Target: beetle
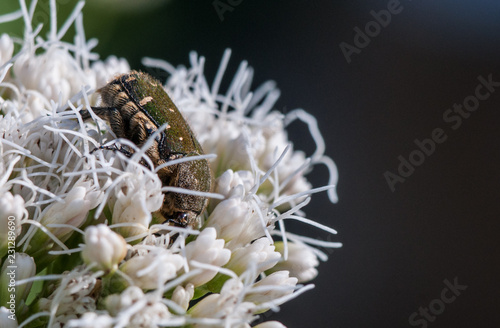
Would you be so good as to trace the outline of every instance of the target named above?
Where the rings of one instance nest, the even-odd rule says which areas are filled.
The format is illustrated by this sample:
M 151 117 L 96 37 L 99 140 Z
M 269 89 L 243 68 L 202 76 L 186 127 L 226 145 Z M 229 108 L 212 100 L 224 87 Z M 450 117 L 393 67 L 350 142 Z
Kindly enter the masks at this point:
M 100 107 L 92 107 L 92 111 L 98 116 L 108 122 L 113 132 L 120 138 L 128 139 L 139 147 L 143 145 L 151 135 L 163 125 L 167 124 L 165 129 L 155 138 L 152 146 L 147 149 L 146 153 L 155 167 L 173 160 L 191 156 L 203 155 L 203 150 L 188 124 L 159 81 L 144 72 L 132 71 L 119 76 L 97 91 L 101 96 L 102 102 Z M 210 192 L 212 184 L 212 177 L 208 161 L 203 159 L 179 163 L 161 168 L 157 173 L 164 186 L 173 186 L 193 191 Z M 203 212 L 206 207 L 208 199 L 202 196 L 172 192 L 165 192 L 162 207 L 154 216 L 160 215 L 164 220 L 176 226 L 187 227 L 192 227 L 196 225 L 198 216 Z M 91 119 L 90 111 L 84 109 L 79 112 L 84 120 Z M 116 149 L 131 157 L 130 152 L 123 148 Z

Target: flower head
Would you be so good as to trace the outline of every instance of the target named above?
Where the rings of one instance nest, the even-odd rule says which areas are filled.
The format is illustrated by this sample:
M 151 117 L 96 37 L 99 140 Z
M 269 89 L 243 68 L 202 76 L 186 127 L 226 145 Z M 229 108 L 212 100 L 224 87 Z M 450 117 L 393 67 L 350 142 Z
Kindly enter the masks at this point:
M 190 65 L 175 67 L 163 61 L 146 58 L 144 62 L 148 69 L 168 72 L 169 77 L 163 87 L 189 123 L 210 164 L 214 180 L 212 193 L 205 193 L 210 200 L 196 227 L 175 226 L 159 220 L 157 213 L 166 205 L 165 196 L 180 184 L 174 171 L 159 178 L 148 147 L 157 147 L 156 133 L 142 145 L 133 143 L 136 129 L 129 129 L 130 139 L 116 137 L 109 123 L 94 115 L 81 115 L 103 104 L 97 89 L 131 68 L 126 60 L 112 56 L 104 60 L 91 51 L 98 41 L 85 39 L 82 14 L 83 0 L 78 3 L 66 22 L 57 25 L 55 0 L 50 2 L 50 28 L 46 39 L 40 33 L 41 28 L 32 25 L 36 1 L 28 7 L 25 0 L 20 0 L 21 10 L 0 17 L 0 22 L 22 18 L 26 25 L 23 39 L 17 48 L 18 39 L 5 34 L 0 35 L 0 229 L 0 257 L 5 268 L 8 252 L 17 251 L 20 284 L 17 288 L 17 321 L 7 321 L 8 309 L 0 307 L 0 326 L 37 324 L 52 327 L 155 327 L 174 326 L 247 328 L 262 313 L 298 296 L 313 287 L 298 285 L 317 276 L 318 259 L 325 260 L 327 256 L 312 246 L 336 247 L 340 244 L 297 235 L 285 229 L 285 219 L 297 220 L 332 233 L 336 231 L 304 217 L 302 209 L 315 192 L 326 191 L 335 203 L 336 167 L 331 159 L 324 155 L 325 146 L 314 117 L 299 109 L 283 114 L 272 108 L 280 93 L 272 81 L 251 90 L 253 70 L 243 61 L 227 91 L 219 90 L 230 55 L 229 49 L 225 53 L 213 83 L 210 87 L 203 70 L 205 58 L 190 53 Z M 285 129 L 295 119 L 307 125 L 316 148 L 311 157 L 293 147 Z M 312 188 L 306 176 L 318 164 L 326 165 L 331 173 L 326 187 Z M 76 31 L 74 44 L 60 41 L 71 25 Z M 42 290 L 29 287 L 36 280 L 44 281 Z M 271 321 L 256 327 L 283 327 L 279 323 Z M 169 147 L 158 147 L 158 152 L 167 152 Z M 146 126 L 149 121 L 133 120 Z

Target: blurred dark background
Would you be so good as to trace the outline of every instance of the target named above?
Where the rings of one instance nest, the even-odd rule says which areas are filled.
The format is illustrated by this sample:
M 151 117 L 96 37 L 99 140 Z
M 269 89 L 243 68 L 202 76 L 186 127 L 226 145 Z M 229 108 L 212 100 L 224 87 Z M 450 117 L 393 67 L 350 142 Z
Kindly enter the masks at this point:
M 478 108 L 457 128 L 443 119 L 443 113 L 473 96 L 481 76 L 500 82 L 500 4 L 496 1 L 409 1 L 296 1 L 230 0 L 212 1 L 174 0 L 165 2 L 151 0 L 132 7 L 115 3 L 106 6 L 90 0 L 84 11 L 87 38 L 96 37 L 101 41 L 96 50 L 104 58 L 112 54 L 126 58 L 133 68 L 144 69 L 140 59 L 145 56 L 164 59 L 175 65 L 188 64 L 188 52 L 194 50 L 206 57 L 206 80 L 212 81 L 224 49 L 231 48 L 233 52 L 225 82 L 227 86 L 240 61 L 247 60 L 255 70 L 254 87 L 269 79 L 275 80 L 283 93 L 275 108 L 284 112 L 302 107 L 316 116 L 327 144 L 326 152 L 337 164 L 340 177 L 338 185 L 339 203 L 332 205 L 324 194 L 318 195 L 306 209 L 308 217 L 337 229 L 340 233 L 332 238 L 315 229 L 307 229 L 309 236 L 342 242 L 345 246 L 330 253 L 330 260 L 320 265 L 316 288 L 282 307 L 280 312 L 267 316 L 266 320 L 280 320 L 288 327 L 413 327 L 499 327 L 499 214 L 500 158 L 499 153 L 500 87 L 495 85 L 488 99 L 478 101 Z M 398 175 L 399 156 L 407 160 L 417 148 L 414 140 L 430 139 L 435 128 L 441 128 L 448 137 L 402 182 L 395 182 L 393 192 L 383 174 L 388 171 Z M 339 46 L 343 42 L 355 47 L 356 26 L 364 32 L 366 24 L 372 29 L 369 43 L 346 57 Z M 296 124 L 289 133 L 297 149 L 312 149 L 304 125 Z M 468 286 L 449 304 L 439 301 L 446 286 L 443 280 Z M 389 9 L 393 11 L 390 22 L 377 25 L 371 13 Z M 326 169 L 320 167 L 309 177 L 317 187 L 325 183 Z M 59 0 L 60 13 L 72 11 L 75 1 Z M 430 306 L 434 309 L 426 320 L 418 311 Z M 443 296 L 449 300 L 454 295 L 445 290 Z

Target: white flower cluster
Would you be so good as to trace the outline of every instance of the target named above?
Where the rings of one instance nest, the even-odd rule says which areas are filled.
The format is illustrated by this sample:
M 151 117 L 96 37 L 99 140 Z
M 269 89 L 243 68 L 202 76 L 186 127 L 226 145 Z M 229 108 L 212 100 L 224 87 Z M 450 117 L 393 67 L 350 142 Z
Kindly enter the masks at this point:
M 290 219 L 310 224 L 331 233 L 336 231 L 305 218 L 302 210 L 315 192 L 328 191 L 331 201 L 336 202 L 335 187 L 337 172 L 333 161 L 324 155 L 324 144 L 314 118 L 301 109 L 285 115 L 271 110 L 280 93 L 272 82 L 265 83 L 254 92 L 250 91 L 253 72 L 243 61 L 225 95 L 218 92 L 231 52 L 226 51 L 211 88 L 203 75 L 204 58 L 191 53 L 191 67 L 173 67 L 164 61 L 145 59 L 144 64 L 152 70 L 170 74 L 165 87 L 190 124 L 206 154 L 214 154 L 210 162 L 215 180 L 212 198 L 197 227 L 185 228 L 154 222 L 153 215 L 163 204 L 162 183 L 155 172 L 142 163 L 148 160 L 144 151 L 127 140 L 117 140 L 104 121 L 83 122 L 79 110 L 100 104 L 95 90 L 117 75 L 131 70 L 126 61 L 112 57 L 103 62 L 91 51 L 97 41 L 85 40 L 80 3 L 59 30 L 52 23 L 47 40 L 39 36 L 40 27 L 30 25 L 37 4 L 29 6 L 22 0 L 19 11 L 0 17 L 0 21 L 23 19 L 26 26 L 23 40 L 16 44 L 15 38 L 5 34 L 0 36 L 0 255 L 1 261 L 0 326 L 95 327 L 247 327 L 262 314 L 314 287 L 300 284 L 315 278 L 319 259 L 326 260 L 326 254 L 314 247 L 335 248 L 341 244 L 319 240 L 286 231 L 284 221 Z M 317 148 L 311 158 L 294 149 L 286 134 L 286 126 L 297 119 L 306 123 Z M 313 189 L 305 176 L 317 164 L 325 164 L 331 172 L 327 186 Z M 8 270 L 11 263 L 16 263 L 14 302 L 9 295 Z M 117 142 L 129 146 L 136 153 L 130 157 L 110 149 Z M 75 44 L 65 43 L 60 39 L 72 25 L 76 30 Z M 278 322 L 270 321 L 255 326 L 271 328 L 285 327 Z M 56 17 L 55 1 L 51 1 L 51 18 Z

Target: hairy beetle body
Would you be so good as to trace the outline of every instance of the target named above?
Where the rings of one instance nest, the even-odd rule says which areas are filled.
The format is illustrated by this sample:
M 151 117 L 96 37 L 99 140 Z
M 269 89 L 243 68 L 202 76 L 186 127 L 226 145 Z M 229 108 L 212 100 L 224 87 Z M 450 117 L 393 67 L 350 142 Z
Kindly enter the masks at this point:
M 146 153 L 156 167 L 172 160 L 191 156 L 202 155 L 203 151 L 187 123 L 158 80 L 142 72 L 134 71 L 121 75 L 99 90 L 102 98 L 101 107 L 92 107 L 93 113 L 109 122 L 111 128 L 117 137 L 129 139 L 139 147 L 163 124 L 167 124 L 165 129 L 160 133 Z M 201 159 L 167 166 L 159 170 L 158 174 L 164 186 L 172 186 L 200 192 L 210 192 L 212 179 L 208 161 Z M 195 226 L 197 216 L 205 209 L 207 202 L 207 197 L 171 192 L 166 192 L 163 205 L 158 213 L 167 221 L 179 226 Z M 90 118 L 90 113 L 86 110 L 82 110 L 81 114 L 84 119 Z

